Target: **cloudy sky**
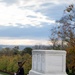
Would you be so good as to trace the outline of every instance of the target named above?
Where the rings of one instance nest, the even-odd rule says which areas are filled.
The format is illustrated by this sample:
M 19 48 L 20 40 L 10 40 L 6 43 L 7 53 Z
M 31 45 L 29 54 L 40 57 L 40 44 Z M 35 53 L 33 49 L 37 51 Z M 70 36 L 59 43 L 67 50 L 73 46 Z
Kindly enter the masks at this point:
M 50 34 L 50 30 L 55 24 L 56 26 L 55 21 L 60 19 L 63 15 L 63 10 L 67 7 L 68 7 L 69 4 L 74 3 L 74 0 L 0 0 L 0 44 L 7 45 L 28 45 L 41 44 L 45 44 L 45 45 L 49 44 L 48 42 Z

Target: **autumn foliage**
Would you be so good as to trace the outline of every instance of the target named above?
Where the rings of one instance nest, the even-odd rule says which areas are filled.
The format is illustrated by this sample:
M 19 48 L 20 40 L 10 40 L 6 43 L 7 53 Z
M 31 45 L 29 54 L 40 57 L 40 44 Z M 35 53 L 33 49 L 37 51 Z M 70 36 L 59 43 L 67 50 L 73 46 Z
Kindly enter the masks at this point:
M 61 18 L 61 20 L 59 22 L 60 23 L 60 27 L 59 28 L 62 29 L 59 31 L 60 33 L 59 33 L 60 35 L 63 36 L 65 41 L 67 42 L 67 47 L 65 49 L 67 51 L 67 64 L 70 70 L 71 69 L 72 70 L 72 67 L 75 67 L 75 8 L 74 8 L 74 5 L 72 4 L 67 7 L 67 9 L 65 10 L 66 15 L 64 17 Z M 66 13 L 66 12 L 68 12 Z M 68 13 L 68 14 L 67 14 Z M 62 38 L 62 37 L 61 38 Z
M 68 45 L 67 49 L 66 47 L 67 55 L 67 64 L 70 69 L 72 69 L 73 66 L 75 66 L 75 46 Z
M 64 13 L 60 20 L 56 21 L 57 27 L 56 25 L 55 30 L 53 27 L 53 31 L 55 31 L 51 33 L 54 34 L 53 37 L 51 36 L 53 40 L 51 40 L 55 42 L 53 43 L 57 45 L 57 43 L 60 39 L 61 41 L 61 43 L 62 47 L 58 49 L 62 49 L 66 50 L 67 54 L 67 66 L 69 70 L 70 71 L 72 71 L 69 73 L 72 73 L 73 66 L 75 68 L 75 8 L 73 4 L 69 5 L 64 11 Z M 71 75 L 75 75 L 75 74 L 71 74 Z M 53 38 L 54 36 L 54 40 Z M 65 48 L 64 46 L 65 44 Z M 75 71 L 75 69 L 73 70 Z

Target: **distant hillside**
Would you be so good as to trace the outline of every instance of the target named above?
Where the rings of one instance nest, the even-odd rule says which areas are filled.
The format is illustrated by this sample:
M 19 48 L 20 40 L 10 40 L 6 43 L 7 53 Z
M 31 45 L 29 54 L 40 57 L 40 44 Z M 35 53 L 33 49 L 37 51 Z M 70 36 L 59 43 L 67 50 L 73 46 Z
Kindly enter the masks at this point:
M 14 48 L 15 46 L 19 46 L 19 50 L 23 50 L 24 48 L 29 47 L 33 49 L 52 49 L 52 46 L 48 45 L 33 45 L 35 46 L 31 45 L 0 45 L 0 50 L 3 48 L 8 48 L 6 47 L 10 48 Z
M 17 45 L 0 45 L 0 50 L 3 48 L 10 47 L 8 48 L 13 48 Z M 25 45 L 18 45 L 20 50 L 22 50 L 27 47 L 31 47 L 33 46 Z

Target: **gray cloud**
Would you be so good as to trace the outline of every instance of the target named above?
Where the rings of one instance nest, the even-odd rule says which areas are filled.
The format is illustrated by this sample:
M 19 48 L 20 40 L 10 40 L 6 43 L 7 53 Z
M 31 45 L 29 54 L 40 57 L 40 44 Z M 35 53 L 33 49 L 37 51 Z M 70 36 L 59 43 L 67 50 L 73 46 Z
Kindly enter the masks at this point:
M 44 25 L 41 23 L 54 24 L 56 19 L 59 18 L 61 17 L 59 16 L 63 13 L 58 12 L 63 9 L 64 5 L 62 5 L 66 3 L 66 2 L 65 0 L 61 1 L 57 0 L 1 0 L 2 3 L 0 5 L 0 10 L 2 10 L 0 13 L 0 26 L 11 26 L 18 27 L 18 26 L 22 27 L 22 28 L 27 26 L 27 25 L 35 27 L 34 26 L 40 27 Z M 12 5 L 10 6 L 9 7 L 4 4 L 6 3 L 8 5 Z
M 3 0 L 0 2 L 3 2 L 7 4 L 8 5 L 10 5 L 15 3 L 19 0 Z

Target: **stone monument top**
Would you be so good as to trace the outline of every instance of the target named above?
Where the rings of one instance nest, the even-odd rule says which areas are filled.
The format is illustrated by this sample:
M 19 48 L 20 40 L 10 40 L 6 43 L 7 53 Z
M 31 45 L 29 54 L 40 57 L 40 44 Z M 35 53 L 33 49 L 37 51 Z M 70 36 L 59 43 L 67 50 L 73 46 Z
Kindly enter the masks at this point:
M 29 73 L 29 75 L 67 75 L 66 72 L 66 51 L 62 50 L 33 50 L 32 53 L 32 68 Z

